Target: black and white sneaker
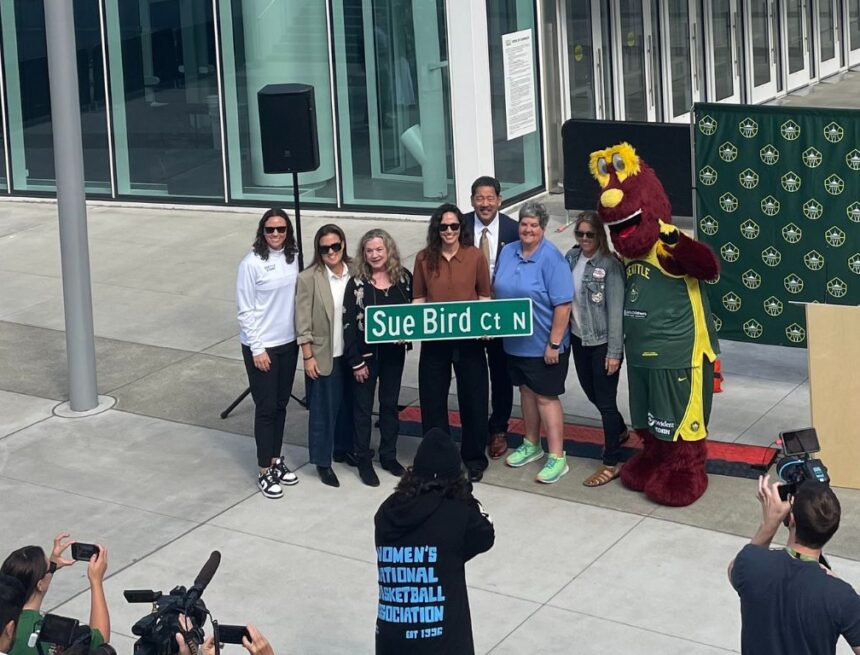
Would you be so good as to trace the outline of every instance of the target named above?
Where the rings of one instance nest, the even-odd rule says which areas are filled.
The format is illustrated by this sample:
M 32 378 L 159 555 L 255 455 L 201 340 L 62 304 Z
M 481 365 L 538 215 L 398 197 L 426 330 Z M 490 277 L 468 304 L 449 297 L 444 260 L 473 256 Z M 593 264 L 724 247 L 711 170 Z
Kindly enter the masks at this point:
M 277 499 L 283 497 L 283 490 L 278 481 L 277 474 L 270 470 L 258 476 L 258 486 L 261 492 L 266 498 Z
M 279 484 L 289 486 L 297 484 L 299 482 L 297 475 L 288 468 L 285 463 L 283 457 L 278 457 L 271 466 L 270 471 L 272 472 Z

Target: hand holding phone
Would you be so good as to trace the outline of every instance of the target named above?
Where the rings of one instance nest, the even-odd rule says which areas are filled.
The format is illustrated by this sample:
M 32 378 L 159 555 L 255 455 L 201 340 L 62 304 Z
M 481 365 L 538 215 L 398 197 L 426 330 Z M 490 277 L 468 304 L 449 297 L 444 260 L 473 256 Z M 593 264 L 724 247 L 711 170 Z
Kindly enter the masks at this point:
M 250 642 L 251 636 L 246 626 L 225 624 L 219 624 L 218 629 L 218 634 L 219 642 L 225 644 L 234 644 L 243 645 L 243 637 L 247 637 Z
M 72 558 L 77 561 L 84 561 L 89 562 L 94 555 L 98 555 L 99 549 L 96 544 L 80 543 L 76 542 L 71 544 L 71 548 Z

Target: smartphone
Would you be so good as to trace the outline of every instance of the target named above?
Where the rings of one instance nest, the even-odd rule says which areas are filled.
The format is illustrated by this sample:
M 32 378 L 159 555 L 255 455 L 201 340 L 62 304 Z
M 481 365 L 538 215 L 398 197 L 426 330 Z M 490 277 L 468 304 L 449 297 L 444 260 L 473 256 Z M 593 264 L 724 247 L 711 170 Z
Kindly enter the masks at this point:
M 220 643 L 229 644 L 235 644 L 242 645 L 243 641 L 242 642 L 243 637 L 247 637 L 250 642 L 251 638 L 246 626 L 223 624 L 219 624 L 219 637 Z
M 72 544 L 71 549 L 72 558 L 77 561 L 90 561 L 93 556 L 99 554 L 99 549 L 97 545 L 93 544 L 81 543 L 76 542 Z
M 795 495 L 797 491 L 797 483 L 787 483 L 778 486 L 777 488 L 780 499 L 784 502 L 788 500 L 789 497 Z
M 47 614 L 42 620 L 38 640 L 40 642 L 57 645 L 65 647 L 72 644 L 79 622 L 75 619 L 60 616 L 51 614 Z
M 818 452 L 820 448 L 815 428 L 807 428 L 798 430 L 780 432 L 780 437 L 785 454 L 789 455 Z

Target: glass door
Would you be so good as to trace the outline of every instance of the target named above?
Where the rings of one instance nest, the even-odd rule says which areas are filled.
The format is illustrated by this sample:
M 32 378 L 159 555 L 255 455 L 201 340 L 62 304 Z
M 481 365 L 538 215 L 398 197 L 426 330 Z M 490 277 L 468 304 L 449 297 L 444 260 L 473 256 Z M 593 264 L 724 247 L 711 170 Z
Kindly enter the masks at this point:
M 705 75 L 707 83 L 707 100 L 716 102 L 741 103 L 741 88 L 740 69 L 738 53 L 739 36 L 737 31 L 738 19 L 738 0 L 705 0 L 705 37 L 706 41 L 705 54 Z
M 809 55 L 809 27 L 807 17 L 806 0 L 785 0 L 785 43 L 787 82 L 787 89 L 790 91 L 808 84 L 811 77 Z
M 846 0 L 847 31 L 847 37 L 848 45 L 847 49 L 848 53 L 848 65 L 853 66 L 860 63 L 860 0 Z
M 815 0 L 817 7 L 816 15 L 817 19 L 819 74 L 820 78 L 835 74 L 841 68 L 841 41 L 839 25 L 839 0 Z
M 616 97 L 616 114 L 620 120 L 631 121 L 655 121 L 658 116 L 658 94 L 655 90 L 655 78 L 654 61 L 656 50 L 651 8 L 652 4 L 641 0 L 612 0 L 612 23 L 614 27 L 614 69 L 617 73 L 616 86 L 618 93 Z
M 697 44 L 698 34 L 696 4 L 694 0 L 667 0 L 663 5 L 663 14 L 661 18 L 661 28 L 663 51 L 664 88 L 666 93 L 666 120 L 674 122 L 689 122 L 692 103 L 700 98 L 698 66 L 698 54 L 700 49 Z
M 774 4 L 773 0 L 750 0 L 743 3 L 745 9 L 746 45 L 745 53 L 749 98 L 752 103 L 758 103 L 775 97 L 777 93 L 777 72 L 775 52 L 775 36 L 773 26 Z
M 585 118 L 606 119 L 612 117 L 609 54 L 606 44 L 609 35 L 604 33 L 604 29 L 608 29 L 608 17 L 601 9 L 601 2 L 594 0 L 568 0 L 563 5 L 565 17 L 570 116 L 574 118 Z

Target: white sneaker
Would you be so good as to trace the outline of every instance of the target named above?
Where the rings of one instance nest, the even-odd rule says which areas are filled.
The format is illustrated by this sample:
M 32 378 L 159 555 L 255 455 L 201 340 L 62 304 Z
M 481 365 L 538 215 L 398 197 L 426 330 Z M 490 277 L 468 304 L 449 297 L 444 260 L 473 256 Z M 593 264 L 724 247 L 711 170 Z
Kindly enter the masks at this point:
M 278 457 L 272 465 L 271 464 L 270 470 L 274 475 L 279 484 L 291 486 L 298 483 L 298 477 L 285 464 L 283 457 Z
M 277 474 L 270 470 L 258 476 L 258 486 L 262 494 L 267 498 L 275 499 L 283 497 L 283 490 L 277 479 Z

